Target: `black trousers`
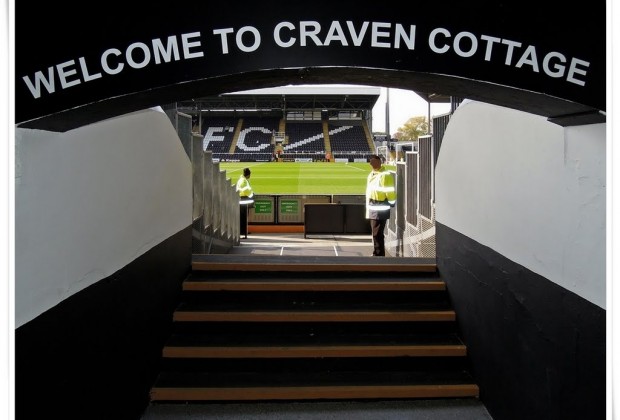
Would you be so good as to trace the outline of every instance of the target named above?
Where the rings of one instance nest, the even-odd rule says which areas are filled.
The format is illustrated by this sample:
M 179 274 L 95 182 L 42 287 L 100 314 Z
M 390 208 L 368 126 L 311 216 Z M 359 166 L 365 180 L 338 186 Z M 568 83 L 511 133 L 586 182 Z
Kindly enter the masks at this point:
M 244 236 L 247 240 L 248 226 L 248 205 L 246 204 L 240 204 L 240 236 Z
M 374 249 L 373 252 L 373 256 L 385 256 L 385 249 L 384 232 L 387 221 L 386 219 L 381 220 L 371 219 L 370 222 L 371 229 Z

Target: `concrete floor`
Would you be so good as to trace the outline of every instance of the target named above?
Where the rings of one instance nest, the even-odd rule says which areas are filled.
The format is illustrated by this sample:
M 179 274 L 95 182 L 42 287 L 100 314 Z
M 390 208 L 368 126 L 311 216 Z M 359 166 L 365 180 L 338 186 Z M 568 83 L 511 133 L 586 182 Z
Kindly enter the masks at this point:
M 243 237 L 240 241 L 240 245 L 233 248 L 229 254 L 278 255 L 300 255 L 323 256 L 371 256 L 373 251 L 372 239 L 371 235 L 309 235 L 305 238 L 303 233 L 249 233 L 247 239 Z

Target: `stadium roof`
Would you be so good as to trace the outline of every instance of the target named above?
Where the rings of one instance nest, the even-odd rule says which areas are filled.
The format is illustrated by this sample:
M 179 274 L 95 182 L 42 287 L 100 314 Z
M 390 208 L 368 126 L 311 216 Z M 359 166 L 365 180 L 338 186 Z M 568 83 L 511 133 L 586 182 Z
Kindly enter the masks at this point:
M 197 111 L 225 111 L 236 112 L 254 110 L 252 111 L 275 112 L 310 110 L 343 111 L 357 111 L 372 110 L 380 96 L 381 88 L 369 86 L 317 85 L 294 85 L 250 90 L 197 98 L 190 101 L 179 102 L 177 106 L 179 111 L 193 114 Z M 450 103 L 450 97 L 443 95 L 414 92 L 428 103 Z
M 380 95 L 381 88 L 369 86 L 354 86 L 332 85 L 290 85 L 281 87 L 258 89 L 241 91 L 242 92 L 233 92 L 226 95 L 255 94 L 267 94 L 304 95 L 312 94 L 317 95 L 346 95 L 350 94 L 355 95 Z
M 308 86 L 284 86 L 284 87 L 250 90 L 197 98 L 190 101 L 179 102 L 177 106 L 179 111 L 191 114 L 198 110 L 205 111 L 242 111 L 255 110 L 267 112 L 272 111 L 322 110 L 331 111 L 335 110 L 342 111 L 357 111 L 372 110 L 380 95 L 380 88 L 376 87 Z

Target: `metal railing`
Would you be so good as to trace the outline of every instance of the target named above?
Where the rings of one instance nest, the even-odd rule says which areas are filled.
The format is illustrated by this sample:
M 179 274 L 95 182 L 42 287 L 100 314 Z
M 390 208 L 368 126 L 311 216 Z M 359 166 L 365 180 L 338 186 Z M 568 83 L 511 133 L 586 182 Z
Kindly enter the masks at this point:
M 239 197 L 225 171 L 220 170 L 219 163 L 214 163 L 210 151 L 202 152 L 202 139 L 196 136 L 192 149 L 200 151 L 192 154 L 193 182 L 193 196 L 194 200 L 193 207 L 193 234 L 192 253 L 197 254 L 224 253 L 240 242 L 240 216 Z
M 396 179 L 396 185 L 398 197 L 397 204 L 386 227 L 386 252 L 392 256 L 436 258 L 435 215 L 435 167 L 443 136 L 451 114 L 434 117 L 433 125 L 436 129 L 432 135 L 418 137 L 418 150 L 406 153 L 405 162 L 397 162 Z

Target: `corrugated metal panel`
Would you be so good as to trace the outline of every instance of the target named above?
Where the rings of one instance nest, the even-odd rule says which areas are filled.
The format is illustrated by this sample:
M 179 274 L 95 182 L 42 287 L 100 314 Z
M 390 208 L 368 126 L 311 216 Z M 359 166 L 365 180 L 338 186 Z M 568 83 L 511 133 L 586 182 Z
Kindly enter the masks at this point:
M 447 115 L 438 116 L 433 118 L 433 134 L 432 132 L 435 153 L 433 166 L 435 166 L 437 162 L 437 157 L 439 153 L 441 146 L 442 140 L 444 135 L 451 116 L 451 114 L 445 114 Z
M 417 225 L 418 187 L 417 169 L 418 159 L 418 152 L 406 152 L 406 192 L 405 203 L 406 207 L 405 212 L 407 222 L 415 226 Z
M 432 214 L 431 206 L 433 191 L 433 173 L 434 169 L 433 158 L 433 153 L 432 136 L 421 136 L 418 138 L 419 146 L 419 150 L 418 154 L 419 158 L 419 210 L 420 214 L 431 220 Z

